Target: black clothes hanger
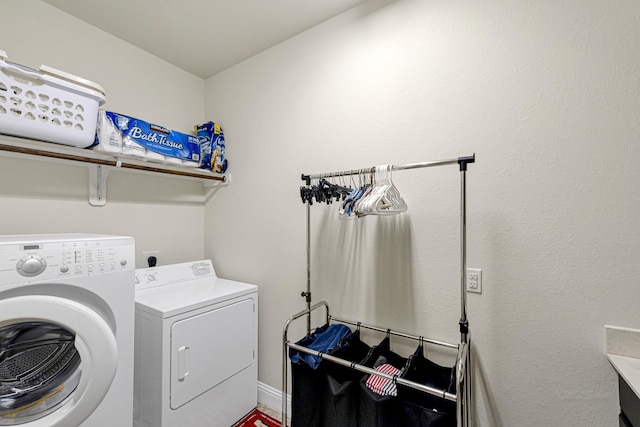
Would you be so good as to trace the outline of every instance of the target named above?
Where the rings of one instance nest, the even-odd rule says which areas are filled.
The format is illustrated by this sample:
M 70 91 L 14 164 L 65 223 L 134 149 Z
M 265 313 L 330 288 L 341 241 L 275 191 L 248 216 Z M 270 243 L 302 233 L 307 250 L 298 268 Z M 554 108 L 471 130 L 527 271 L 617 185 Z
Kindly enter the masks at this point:
M 407 362 L 404 367 L 403 372 L 407 371 L 410 367 L 412 363 L 412 361 L 425 358 L 424 353 L 424 341 L 422 336 L 420 336 L 419 339 L 419 344 L 415 351 L 408 357 Z
M 304 186 L 300 187 L 300 194 L 302 203 L 308 203 L 312 206 L 314 201 L 318 203 L 332 204 L 335 198 L 336 203 L 341 200 L 346 200 L 348 195 L 352 192 L 352 189 L 344 186 L 333 183 L 323 178 L 319 180 L 317 184 Z

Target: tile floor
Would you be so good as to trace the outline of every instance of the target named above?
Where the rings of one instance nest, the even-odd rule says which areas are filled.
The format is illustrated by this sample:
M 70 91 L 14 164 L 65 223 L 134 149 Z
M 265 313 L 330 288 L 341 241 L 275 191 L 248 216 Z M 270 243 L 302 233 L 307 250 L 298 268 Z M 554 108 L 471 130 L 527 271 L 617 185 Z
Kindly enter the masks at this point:
M 265 405 L 261 403 L 258 403 L 257 408 L 259 410 L 267 415 L 271 416 L 281 422 L 282 416 L 281 412 L 277 410 Z M 288 417 L 289 421 L 290 421 L 290 418 Z M 286 424 L 290 424 L 290 422 L 289 422 Z
M 280 411 L 267 406 L 261 403 L 258 403 L 257 409 L 258 409 L 264 413 L 280 421 L 282 420 L 282 415 Z

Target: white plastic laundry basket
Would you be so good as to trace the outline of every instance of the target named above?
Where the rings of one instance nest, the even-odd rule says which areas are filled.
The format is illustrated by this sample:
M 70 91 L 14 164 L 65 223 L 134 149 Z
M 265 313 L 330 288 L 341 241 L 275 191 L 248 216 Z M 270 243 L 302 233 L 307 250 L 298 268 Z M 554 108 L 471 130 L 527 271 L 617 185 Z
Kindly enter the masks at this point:
M 7 61 L 7 54 L 0 50 L 0 133 L 35 139 L 79 147 L 88 147 L 94 142 L 99 106 L 105 103 L 104 89 L 98 84 L 43 65 L 37 70 Z

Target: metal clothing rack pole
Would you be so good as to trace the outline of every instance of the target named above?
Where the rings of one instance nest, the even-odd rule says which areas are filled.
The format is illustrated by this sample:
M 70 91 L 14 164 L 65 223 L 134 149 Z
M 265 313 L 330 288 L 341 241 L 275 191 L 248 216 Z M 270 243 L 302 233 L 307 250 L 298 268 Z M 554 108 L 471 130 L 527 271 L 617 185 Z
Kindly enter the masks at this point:
M 460 256 L 461 262 L 460 262 L 461 312 L 460 324 L 461 342 L 467 342 L 468 336 L 468 324 L 466 308 L 467 308 L 466 293 L 466 264 L 467 262 L 466 255 L 466 178 L 467 162 L 460 162 L 460 179 L 461 183 L 460 192 Z M 473 157 L 475 158 L 475 153 Z
M 457 164 L 466 163 L 473 163 L 475 160 L 475 154 L 470 156 L 458 157 L 458 158 L 407 164 L 399 165 L 392 165 L 390 170 L 394 171 L 414 169 L 421 168 Z M 351 170 L 307 175 L 303 174 L 302 178 L 309 186 L 311 180 L 324 178 L 357 175 L 371 170 L 371 168 L 365 168 L 361 169 L 355 169 Z
M 405 333 L 382 328 L 376 326 L 366 325 L 360 322 L 356 322 L 340 318 L 330 315 L 329 319 L 340 323 L 349 324 L 354 326 L 372 330 L 415 340 L 450 348 L 459 348 L 459 344 L 453 344 L 435 340 L 430 339 L 420 336 L 411 335 Z
M 306 253 L 307 257 L 307 287 L 306 292 L 302 292 L 300 296 L 305 297 L 308 312 L 307 321 L 307 334 L 311 333 L 311 268 L 311 251 L 310 220 L 310 205 L 308 202 L 306 205 L 306 219 L 307 233 L 306 237 L 307 251 Z

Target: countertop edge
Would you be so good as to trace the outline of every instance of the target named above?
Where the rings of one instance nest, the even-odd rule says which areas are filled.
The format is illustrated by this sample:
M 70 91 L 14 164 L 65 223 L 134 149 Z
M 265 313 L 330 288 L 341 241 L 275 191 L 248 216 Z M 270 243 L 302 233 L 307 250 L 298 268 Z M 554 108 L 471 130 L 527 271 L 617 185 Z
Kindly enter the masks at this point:
M 613 367 L 617 372 L 625 381 L 638 397 L 640 398 L 640 359 L 632 357 L 623 356 L 614 354 L 606 353 L 607 358 Z

